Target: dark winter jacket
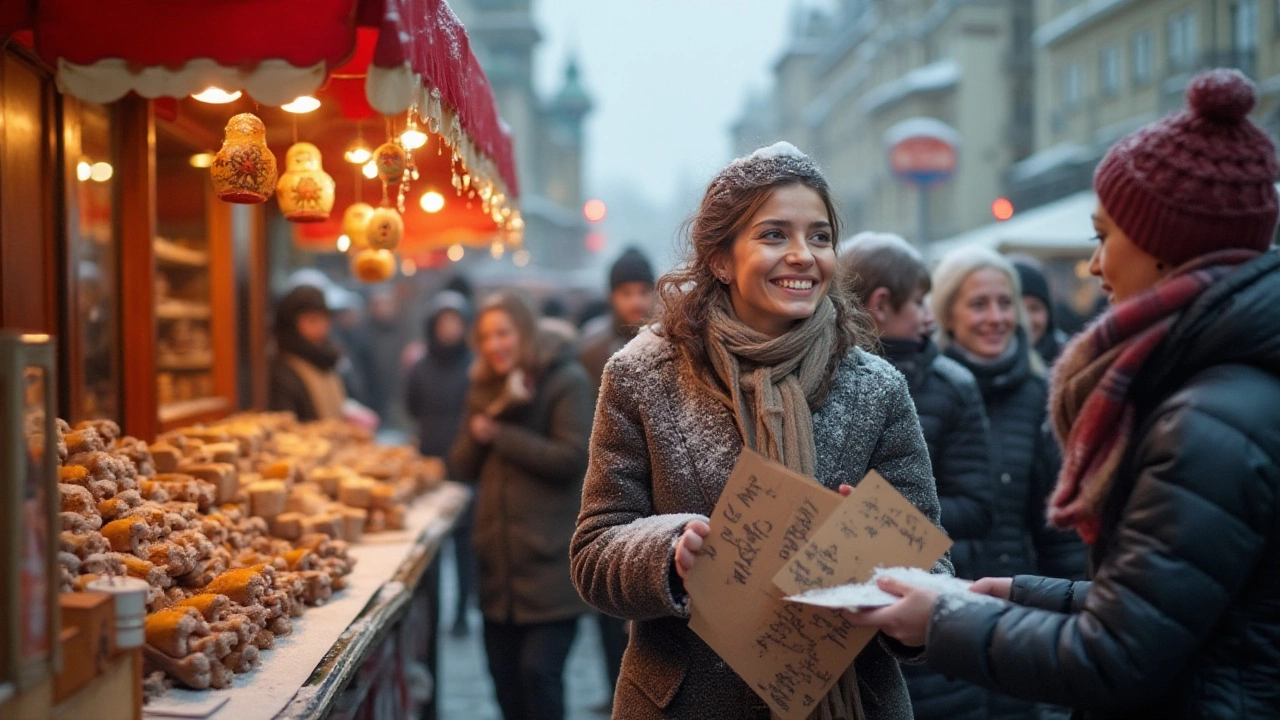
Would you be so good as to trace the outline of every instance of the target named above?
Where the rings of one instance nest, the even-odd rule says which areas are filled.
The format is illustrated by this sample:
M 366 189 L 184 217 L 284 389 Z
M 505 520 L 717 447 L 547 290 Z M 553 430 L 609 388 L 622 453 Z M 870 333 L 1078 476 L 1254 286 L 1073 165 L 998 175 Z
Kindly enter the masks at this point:
M 689 520 L 710 514 L 744 446 L 733 416 L 679 361 L 671 344 L 646 329 L 608 362 L 597 406 L 589 467 L 573 550 L 574 579 L 584 598 L 602 612 L 634 621 L 614 701 L 615 717 L 636 720 L 664 718 L 769 718 L 769 708 L 712 649 L 688 628 L 689 608 L 673 585 L 673 544 Z M 873 467 L 936 523 L 939 510 L 925 445 L 902 376 L 882 359 L 856 349 L 839 366 L 830 395 L 813 416 L 817 480 L 832 490 L 842 483 L 854 485 Z M 855 661 L 863 705 L 869 720 L 890 720 L 910 716 L 909 699 L 890 643 L 870 643 Z M 935 566 L 935 573 L 952 571 L 946 559 Z
M 1047 501 L 1060 467 L 1060 452 L 1046 421 L 1048 380 L 1033 370 L 1025 332 L 1019 328 L 1014 340 L 1018 348 L 1007 358 L 992 364 L 974 362 L 956 347 L 948 348 L 948 355 L 969 369 L 977 380 L 990 424 L 996 492 L 996 515 L 990 532 L 983 539 L 958 541 L 952 548 L 953 558 L 971 574 L 970 579 L 1032 573 L 1076 579 L 1085 577 L 1085 547 L 1074 534 L 1048 528 L 1046 516 Z M 986 693 L 981 717 L 993 720 L 1036 720 L 1040 711 L 1032 705 L 1001 693 Z M 947 687 L 959 697 L 963 687 L 970 694 L 975 686 L 960 682 L 949 682 Z
M 1090 550 L 1093 583 L 1073 583 L 1036 577 L 1016 577 L 1012 604 L 935 606 L 928 644 L 931 664 L 945 672 L 1020 695 L 1078 707 L 1080 718 L 1243 719 L 1280 717 L 1280 457 L 1280 255 L 1272 251 L 1215 284 L 1185 312 L 1136 378 L 1132 394 L 1138 413 L 1137 429 L 1106 503 L 1099 540 Z
M 530 624 L 572 618 L 587 611 L 570 578 L 569 549 L 581 500 L 583 478 L 586 471 L 591 418 L 592 384 L 572 355 L 571 339 L 543 331 L 539 339 L 540 360 L 530 402 L 511 407 L 498 416 L 498 435 L 490 446 L 477 443 L 464 424 L 451 453 L 452 467 L 460 480 L 476 482 L 474 545 L 479 566 L 479 594 L 481 609 L 487 619 L 499 622 Z M 474 382 L 467 398 L 467 418 L 490 407 L 502 389 Z
M 959 541 L 952 549 L 953 560 L 971 571 L 974 579 L 986 576 L 1002 577 L 1028 573 L 1080 579 L 1085 575 L 1084 546 L 1074 534 L 1048 529 L 1045 508 L 1060 465 L 1059 450 L 1046 421 L 1047 379 L 1033 371 L 1023 330 L 1015 335 L 1018 351 L 994 364 L 976 363 L 954 346 L 948 348 L 947 355 L 967 368 L 976 378 L 990 424 L 996 489 L 996 516 L 991 530 L 983 539 Z
M 605 366 L 608 360 L 628 343 L 636 335 L 638 328 L 625 326 L 618 323 L 614 315 L 610 314 L 594 319 L 584 326 L 579 344 L 578 358 L 592 379 L 598 393 Z
M 942 526 L 953 540 L 981 539 L 991 530 L 995 512 L 997 482 L 991 471 L 991 444 L 983 402 L 973 375 L 957 362 L 940 354 L 933 340 L 913 341 L 885 338 L 881 340 L 886 356 L 905 377 L 919 417 L 931 460 L 941 508 Z M 982 720 L 985 716 L 985 691 L 972 684 L 953 681 L 923 665 L 902 665 L 917 720 Z M 974 569 L 956 562 L 957 577 L 974 578 Z
M 405 395 L 406 409 L 418 425 L 420 453 L 428 456 L 445 457 L 456 440 L 466 405 L 466 397 L 470 384 L 469 372 L 473 357 L 464 339 L 457 346 L 445 346 L 440 343 L 435 332 L 436 321 L 443 312 L 455 312 L 465 319 L 469 317 L 470 311 L 463 298 L 455 293 L 441 294 L 429 308 L 424 327 L 427 352 L 411 369 L 406 380 Z
M 330 337 L 317 346 L 298 333 L 298 319 L 305 313 L 328 313 L 323 292 L 318 288 L 308 285 L 299 285 L 280 299 L 275 310 L 274 329 L 275 351 L 269 360 L 268 377 L 268 410 L 293 412 L 301 422 L 320 420 L 317 404 L 307 384 L 292 364 L 299 360 L 314 368 L 315 373 L 326 376 L 331 375 L 341 384 L 338 373 L 343 354 L 340 348 Z

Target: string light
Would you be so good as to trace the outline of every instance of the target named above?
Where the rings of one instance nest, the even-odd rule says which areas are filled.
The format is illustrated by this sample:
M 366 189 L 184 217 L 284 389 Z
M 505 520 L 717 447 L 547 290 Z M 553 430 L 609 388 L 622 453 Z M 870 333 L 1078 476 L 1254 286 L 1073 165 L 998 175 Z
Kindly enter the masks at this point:
M 211 167 L 216 157 L 214 153 L 199 153 L 190 156 L 189 163 L 192 167 L 204 169 Z
M 445 202 L 443 195 L 438 192 L 432 190 L 424 193 L 420 200 L 420 204 L 423 210 L 428 213 L 436 213 L 443 209 Z
M 347 252 L 350 248 L 351 244 L 351 240 L 349 236 L 344 233 L 337 238 L 336 245 L 339 252 Z
M 362 168 L 362 172 L 365 178 L 372 179 L 376 178 L 378 175 L 378 169 L 376 163 L 370 159 Z
M 319 100 L 311 96 L 304 95 L 298 97 L 291 102 L 281 106 L 284 111 L 296 114 L 302 114 L 309 113 L 319 108 L 321 104 Z
M 454 244 L 449 247 L 447 251 L 447 256 L 450 261 L 457 262 L 461 260 L 464 256 L 465 252 L 464 248 L 459 244 Z
M 228 92 L 217 87 L 212 86 L 197 94 L 191 96 L 199 101 L 211 104 L 224 104 L 232 102 L 239 99 L 242 95 L 241 91 Z

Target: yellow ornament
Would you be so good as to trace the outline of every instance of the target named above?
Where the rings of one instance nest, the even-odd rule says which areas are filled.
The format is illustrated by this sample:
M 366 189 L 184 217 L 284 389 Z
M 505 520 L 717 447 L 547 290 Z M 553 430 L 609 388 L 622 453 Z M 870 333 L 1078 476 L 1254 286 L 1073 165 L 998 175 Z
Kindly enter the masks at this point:
M 265 139 L 265 126 L 259 118 L 250 113 L 243 113 L 232 116 L 225 129 L 224 142 L 210 169 L 212 180 L 216 195 L 224 201 L 243 204 L 251 204 L 265 202 L 275 189 L 277 174 L 276 159 L 267 146 Z
M 342 232 L 347 235 L 350 241 L 350 250 L 357 251 L 369 247 L 367 236 L 369 220 L 375 209 L 367 203 L 357 202 L 349 206 L 344 213 L 342 223 Z
M 312 143 L 300 142 L 289 147 L 286 156 L 286 171 L 280 178 L 276 188 L 277 199 L 284 218 L 294 222 L 318 222 L 326 220 L 333 209 L 335 182 L 322 168 L 321 152 Z
M 388 142 L 379 146 L 374 152 L 373 159 L 380 178 L 386 183 L 398 183 L 402 180 L 407 159 L 407 153 L 402 147 L 393 142 Z
M 395 255 L 389 251 L 371 248 L 366 248 L 353 255 L 351 263 L 352 272 L 361 281 L 367 283 L 375 283 L 387 280 L 394 276 L 396 268 Z
M 367 229 L 367 241 L 369 246 L 374 249 L 393 250 L 398 246 L 403 235 L 404 229 L 403 219 L 395 208 L 381 207 L 374 210 L 368 222 Z

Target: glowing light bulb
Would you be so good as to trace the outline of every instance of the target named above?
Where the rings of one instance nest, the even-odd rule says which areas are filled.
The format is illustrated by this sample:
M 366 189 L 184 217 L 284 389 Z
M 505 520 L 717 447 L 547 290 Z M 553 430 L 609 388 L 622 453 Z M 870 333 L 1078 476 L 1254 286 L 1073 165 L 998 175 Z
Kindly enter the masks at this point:
M 376 163 L 371 160 L 365 164 L 362 169 L 362 174 L 369 179 L 375 179 L 378 175 L 378 169 Z
M 501 259 L 505 252 L 505 246 L 500 242 L 493 242 L 490 248 L 490 254 L 495 259 Z
M 92 175 L 92 167 L 90 163 L 84 160 L 82 160 L 77 163 L 76 170 L 77 179 L 82 182 L 88 181 Z
M 284 111 L 296 114 L 302 114 L 309 113 L 319 108 L 321 104 L 319 100 L 311 96 L 304 95 L 297 98 L 291 102 L 280 106 Z
M 189 157 L 189 164 L 193 167 L 202 169 L 211 167 L 216 157 L 214 153 L 198 153 Z
M 95 163 L 91 167 L 91 179 L 97 182 L 105 182 L 111 179 L 113 175 L 113 167 L 107 162 L 100 161 Z
M 447 256 L 451 261 L 456 262 L 460 261 L 464 257 L 465 251 L 463 247 L 457 243 L 449 247 L 447 251 Z
M 400 137 L 401 143 L 406 150 L 412 150 L 420 148 L 424 146 L 428 140 L 428 136 L 420 130 L 412 126 L 402 133 Z
M 344 154 L 345 160 L 354 164 L 362 165 L 366 163 L 371 159 L 372 155 L 371 151 L 362 139 L 356 139 Z
M 199 101 L 211 104 L 224 104 L 232 102 L 243 96 L 241 91 L 228 92 L 219 88 L 212 86 L 197 94 L 191 96 Z
M 522 249 L 512 253 L 512 262 L 517 267 L 524 267 L 528 265 L 531 259 L 529 252 L 526 250 Z
M 443 195 L 438 192 L 432 190 L 424 193 L 420 200 L 420 204 L 423 210 L 428 213 L 436 213 L 443 209 L 445 202 Z
M 346 253 L 350 248 L 351 244 L 351 240 L 349 236 L 344 233 L 337 238 L 336 244 L 338 251 Z
M 411 277 L 415 275 L 417 271 L 417 266 L 415 261 L 411 258 L 405 258 L 401 264 L 401 274 L 406 277 Z

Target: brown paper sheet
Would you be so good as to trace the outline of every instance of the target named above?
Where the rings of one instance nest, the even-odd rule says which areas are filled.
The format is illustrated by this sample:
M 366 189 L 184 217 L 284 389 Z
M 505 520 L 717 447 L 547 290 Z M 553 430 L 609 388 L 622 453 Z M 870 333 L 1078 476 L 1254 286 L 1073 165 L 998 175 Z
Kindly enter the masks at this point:
M 691 628 L 784 720 L 804 720 L 877 632 L 874 628 L 856 628 L 845 621 L 842 611 L 788 602 L 782 598 L 810 589 L 869 579 L 875 567 L 905 565 L 928 569 L 947 551 L 952 542 L 874 470 L 846 498 L 747 449 L 742 452 L 711 517 L 711 531 L 684 585 L 691 599 Z
M 684 585 L 691 598 L 691 628 L 759 694 L 783 720 L 801 720 L 807 717 L 875 632 L 848 625 L 840 611 L 784 602 L 782 591 L 772 583 L 775 574 L 807 545 L 813 533 L 840 504 L 840 495 L 749 450 L 744 450 L 711 516 L 711 533 Z
M 953 542 L 913 505 L 875 471 L 871 471 L 813 535 L 809 544 L 786 563 L 774 578 L 774 583 L 788 596 L 811 590 L 868 581 L 877 567 L 914 567 L 929 571 L 951 546 Z

